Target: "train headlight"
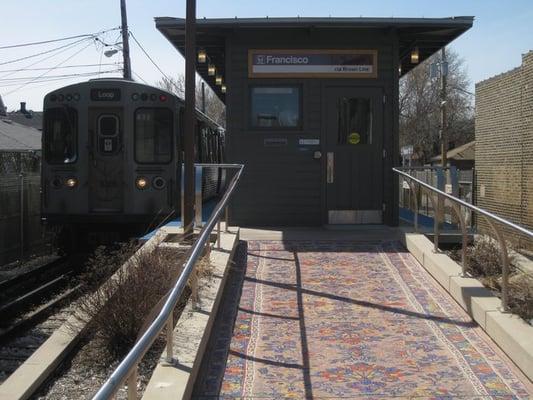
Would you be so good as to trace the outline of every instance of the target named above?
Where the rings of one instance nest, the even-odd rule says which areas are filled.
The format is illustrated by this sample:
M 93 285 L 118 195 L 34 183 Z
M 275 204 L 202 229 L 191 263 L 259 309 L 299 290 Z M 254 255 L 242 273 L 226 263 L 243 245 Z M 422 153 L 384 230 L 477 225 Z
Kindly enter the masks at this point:
M 65 185 L 70 188 L 73 188 L 77 186 L 78 182 L 76 178 L 72 177 L 70 178 L 69 178 L 65 181 Z
M 136 180 L 136 187 L 141 190 L 147 188 L 148 184 L 148 182 L 146 178 L 142 177 L 138 177 Z

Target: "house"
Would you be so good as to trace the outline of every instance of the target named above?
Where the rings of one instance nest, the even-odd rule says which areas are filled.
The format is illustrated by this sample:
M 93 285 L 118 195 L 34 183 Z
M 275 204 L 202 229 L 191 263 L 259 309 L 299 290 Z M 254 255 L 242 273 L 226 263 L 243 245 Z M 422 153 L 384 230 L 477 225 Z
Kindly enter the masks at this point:
M 474 168 L 475 164 L 475 141 L 472 141 L 457 147 L 449 150 L 446 157 L 448 166 L 454 166 L 460 170 L 466 170 Z M 441 154 L 440 154 L 430 159 L 432 166 L 438 166 L 442 165 L 442 158 Z
M 43 113 L 38 111 L 28 110 L 26 107 L 26 102 L 20 102 L 20 110 L 7 113 L 8 118 L 16 123 L 27 126 L 37 129 L 41 130 L 43 121 Z
M 26 172 L 35 172 L 39 170 L 41 153 L 41 131 L 37 129 L 19 124 L 2 115 L 0 110 L 0 174 Z

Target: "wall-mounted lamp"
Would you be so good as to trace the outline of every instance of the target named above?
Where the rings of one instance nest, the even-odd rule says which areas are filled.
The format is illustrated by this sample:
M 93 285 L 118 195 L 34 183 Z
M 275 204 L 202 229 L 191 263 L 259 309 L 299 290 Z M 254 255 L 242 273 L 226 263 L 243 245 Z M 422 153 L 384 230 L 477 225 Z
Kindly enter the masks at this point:
M 200 49 L 198 52 L 198 62 L 201 63 L 205 63 L 207 60 L 207 55 L 205 50 L 204 49 Z
M 225 84 L 222 84 L 221 88 L 221 92 L 224 93 L 226 93 L 227 88 Z
M 411 51 L 410 60 L 412 64 L 418 64 L 419 62 L 419 51 L 418 47 L 416 47 Z
M 215 79 L 216 86 L 217 85 L 222 85 L 222 76 L 218 75 L 217 75 Z
M 402 73 L 402 64 L 400 63 L 398 67 L 398 74 L 401 75 Z
M 214 65 L 210 64 L 209 63 L 208 70 L 208 75 L 211 76 L 215 76 L 216 72 L 216 69 Z

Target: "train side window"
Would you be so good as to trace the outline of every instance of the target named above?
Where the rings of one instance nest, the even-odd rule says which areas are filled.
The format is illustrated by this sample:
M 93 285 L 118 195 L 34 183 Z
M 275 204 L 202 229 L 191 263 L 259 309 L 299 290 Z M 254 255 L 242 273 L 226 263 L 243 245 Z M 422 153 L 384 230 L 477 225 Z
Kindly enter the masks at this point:
M 251 113 L 250 120 L 252 128 L 296 129 L 301 128 L 302 124 L 301 107 L 301 91 L 299 86 L 256 86 L 251 88 Z
M 154 164 L 169 163 L 172 158 L 172 143 L 173 119 L 171 110 L 162 108 L 140 108 L 135 111 L 134 136 L 134 149 L 135 159 L 137 163 L 146 164 Z
M 47 109 L 44 116 L 44 151 L 46 161 L 50 164 L 67 164 L 74 163 L 77 158 L 78 115 L 77 110 L 70 107 L 59 107 Z

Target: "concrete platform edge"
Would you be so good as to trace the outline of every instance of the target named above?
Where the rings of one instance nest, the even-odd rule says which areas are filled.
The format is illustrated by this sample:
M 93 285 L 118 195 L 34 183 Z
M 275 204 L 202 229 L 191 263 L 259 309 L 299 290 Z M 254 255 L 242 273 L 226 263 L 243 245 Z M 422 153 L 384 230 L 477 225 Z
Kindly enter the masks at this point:
M 30 398 L 40 387 L 54 372 L 56 368 L 68 355 L 70 351 L 79 341 L 83 336 L 88 326 L 80 326 L 78 320 L 73 315 L 58 329 L 16 370 L 12 373 L 9 377 L 0 387 L 0 400 L 24 400 Z M 135 254 L 139 254 L 146 251 L 150 251 L 154 248 L 166 237 L 167 232 L 161 231 L 144 244 Z M 78 329 L 75 333 L 72 328 L 70 328 L 78 325 Z M 120 268 L 127 268 L 128 261 Z
M 195 381 L 199 371 L 222 295 L 228 273 L 239 239 L 239 229 L 231 226 L 230 233 L 221 233 L 221 250 L 214 248 L 211 252 L 211 262 L 214 268 L 213 273 L 212 286 L 200 290 L 200 296 L 201 302 L 199 310 L 193 310 L 190 299 L 180 319 L 176 325 L 174 332 L 174 351 L 175 363 L 171 365 L 161 361 L 156 367 L 145 390 L 142 399 L 147 400 L 178 399 L 187 399 L 191 397 Z
M 422 234 L 405 232 L 401 237 L 405 247 L 454 299 L 485 331 L 492 339 L 522 371 L 529 379 L 533 382 L 533 327 L 514 314 L 501 312 L 501 300 L 495 296 L 476 279 L 462 276 L 461 271 L 461 266 L 443 253 L 433 253 L 433 243 Z

